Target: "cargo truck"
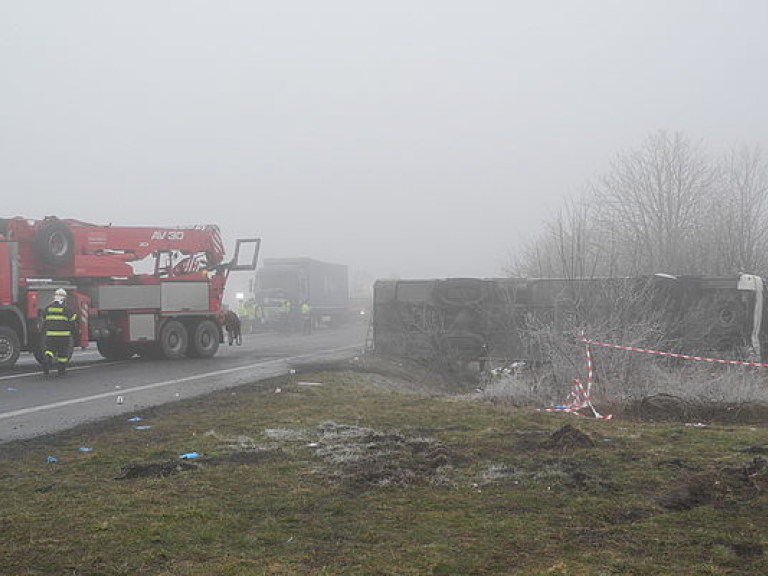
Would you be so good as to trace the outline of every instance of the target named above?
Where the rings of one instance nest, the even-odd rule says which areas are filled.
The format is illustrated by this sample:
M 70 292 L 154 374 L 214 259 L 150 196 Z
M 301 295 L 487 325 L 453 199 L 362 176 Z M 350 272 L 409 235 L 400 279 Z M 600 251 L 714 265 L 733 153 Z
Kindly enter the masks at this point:
M 301 322 L 302 304 L 308 304 L 311 312 L 311 321 L 315 327 L 337 325 L 345 321 L 349 313 L 348 270 L 346 265 L 330 263 L 308 258 L 273 258 L 265 259 L 262 267 L 256 272 L 254 287 L 254 300 L 257 308 L 256 316 L 265 328 L 292 331 Z

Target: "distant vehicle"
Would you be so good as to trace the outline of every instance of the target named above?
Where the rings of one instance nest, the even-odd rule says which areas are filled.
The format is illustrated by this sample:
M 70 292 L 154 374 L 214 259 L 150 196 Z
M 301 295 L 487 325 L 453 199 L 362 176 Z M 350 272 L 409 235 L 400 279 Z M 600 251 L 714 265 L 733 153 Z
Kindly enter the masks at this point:
M 286 329 L 299 322 L 303 303 L 309 304 L 311 311 L 312 321 L 315 326 L 337 325 L 347 320 L 349 313 L 348 269 L 346 265 L 324 262 L 308 258 L 274 258 L 264 260 L 263 266 L 256 272 L 254 287 L 254 299 L 257 310 L 256 315 L 264 326 L 270 329 Z

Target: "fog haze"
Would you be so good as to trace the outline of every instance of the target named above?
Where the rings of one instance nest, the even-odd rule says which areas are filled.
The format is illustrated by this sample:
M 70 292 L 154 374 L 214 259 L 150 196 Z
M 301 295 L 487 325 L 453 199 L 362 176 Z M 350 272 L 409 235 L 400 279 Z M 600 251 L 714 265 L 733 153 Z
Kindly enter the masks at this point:
M 49 215 L 119 225 L 220 224 L 230 250 L 235 236 L 261 236 L 263 257 L 304 256 L 341 263 L 372 277 L 499 276 L 509 254 L 540 227 L 541 221 L 608 167 L 612 156 L 658 130 L 680 131 L 716 150 L 741 144 L 765 146 L 768 136 L 765 69 L 768 62 L 768 3 L 761 1 L 540 2 L 427 0 L 368 2 L 335 0 L 271 2 L 245 1 L 24 2 L 0 0 L 0 217 Z

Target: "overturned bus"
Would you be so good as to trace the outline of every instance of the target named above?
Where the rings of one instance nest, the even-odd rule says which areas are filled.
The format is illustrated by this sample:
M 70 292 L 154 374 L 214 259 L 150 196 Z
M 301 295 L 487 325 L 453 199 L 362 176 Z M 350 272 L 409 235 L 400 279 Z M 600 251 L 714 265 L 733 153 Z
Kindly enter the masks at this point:
M 480 361 L 488 357 L 516 361 L 545 362 L 555 339 L 587 329 L 591 336 L 676 352 L 739 359 L 759 360 L 764 331 L 763 281 L 760 277 L 746 274 L 730 277 L 700 277 L 657 274 L 652 276 L 625 278 L 554 279 L 502 278 L 491 279 L 461 278 L 410 280 L 380 280 L 375 283 L 372 325 L 374 350 L 378 353 L 421 361 L 448 359 L 463 362 Z

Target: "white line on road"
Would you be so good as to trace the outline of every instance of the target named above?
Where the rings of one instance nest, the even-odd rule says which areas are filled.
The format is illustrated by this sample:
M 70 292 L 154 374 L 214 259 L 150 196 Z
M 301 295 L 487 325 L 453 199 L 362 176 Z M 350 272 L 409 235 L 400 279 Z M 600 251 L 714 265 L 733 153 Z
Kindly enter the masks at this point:
M 34 376 L 40 377 L 43 373 L 41 368 L 35 371 L 24 373 L 5 376 L 0 377 L 0 380 L 9 380 L 29 377 Z M 112 365 L 119 362 L 101 362 L 97 364 L 81 366 L 67 366 L 67 372 L 82 370 L 97 367 L 102 367 Z M 51 369 L 55 374 L 55 367 Z
M 0 420 L 33 413 L 96 400 L 113 397 L 120 395 L 125 395 L 129 393 L 152 389 L 208 377 L 216 376 L 259 367 L 269 367 L 268 364 L 277 364 L 285 361 L 283 360 L 266 363 L 255 364 L 222 370 L 166 381 L 103 393 L 66 400 L 49 404 L 36 406 L 0 414 Z
M 309 358 L 326 354 L 339 352 L 350 349 L 350 346 L 336 349 L 324 351 L 319 354 L 311 354 L 286 358 L 231 368 L 165 381 L 124 389 L 71 399 L 44 405 L 35 406 L 4 413 L 0 413 L 0 420 L 6 419 L 47 410 L 108 398 L 135 392 L 157 388 L 180 383 L 252 369 L 264 369 L 304 358 Z

